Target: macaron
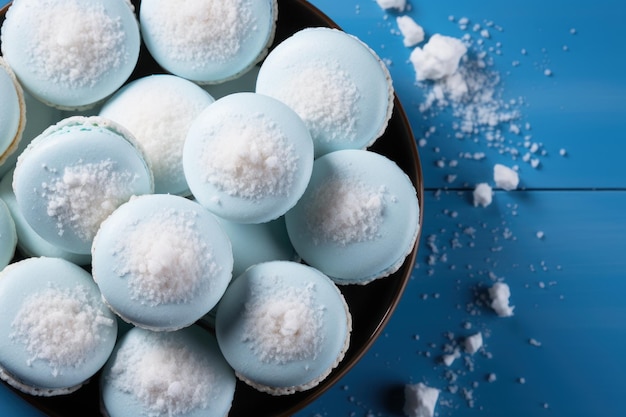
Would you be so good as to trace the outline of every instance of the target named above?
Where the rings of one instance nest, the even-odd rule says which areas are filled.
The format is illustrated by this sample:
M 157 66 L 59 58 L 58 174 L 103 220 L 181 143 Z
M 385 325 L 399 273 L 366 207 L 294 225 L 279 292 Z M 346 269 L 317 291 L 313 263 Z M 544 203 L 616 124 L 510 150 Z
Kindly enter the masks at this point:
M 110 359 L 104 367 L 100 380 L 100 395 L 103 415 L 110 417 L 164 416 L 189 417 L 222 417 L 227 416 L 233 401 L 236 383 L 234 372 L 225 361 L 215 340 L 214 336 L 198 326 L 194 325 L 174 332 L 153 332 L 138 328 L 131 329 L 120 339 Z
M 154 186 L 152 173 L 143 153 L 136 144 L 132 135 L 126 129 L 110 120 L 100 117 L 85 117 L 78 116 L 65 119 L 47 129 L 31 142 L 18 159 L 13 178 L 13 188 L 17 202 L 27 222 L 42 238 L 66 251 L 89 255 L 93 238 L 101 222 L 116 208 L 134 195 L 149 194 L 153 192 Z
M 13 175 L 14 170 L 10 170 L 0 181 L 0 199 L 4 200 L 9 210 L 15 224 L 17 239 L 17 249 L 22 256 L 27 257 L 46 257 L 61 258 L 81 266 L 85 266 L 91 263 L 91 254 L 79 254 L 66 251 L 52 244 L 37 234 L 28 223 L 24 217 L 15 197 L 12 187 Z
M 17 243 L 17 238 L 16 227 L 10 211 L 8 207 L 3 200 L 0 194 L 0 270 L 7 266 L 12 260 L 14 256 Z
M 218 343 L 227 361 L 235 371 L 237 377 L 257 390 L 274 395 L 286 395 L 311 389 L 324 380 L 343 358 L 350 342 L 352 320 L 346 302 L 335 284 L 318 270 L 300 263 L 285 261 L 273 261 L 255 265 L 234 280 L 219 303 L 216 316 L 216 335 Z
M 264 58 L 274 38 L 278 9 L 277 0 L 187 0 L 184 7 L 177 3 L 164 0 L 144 0 L 141 4 L 139 15 L 143 40 L 152 57 L 168 72 L 199 83 L 218 83 L 238 77 Z
M 287 230 L 295 249 L 305 262 L 325 273 L 338 284 L 366 284 L 376 279 L 385 277 L 398 270 L 414 247 L 420 227 L 419 218 L 420 210 L 416 190 L 409 178 L 393 161 L 382 155 L 366 150 L 341 150 L 326 154 L 315 161 L 313 172 L 308 188 L 295 207 L 285 215 Z
M 98 289 L 89 273 L 82 268 L 62 259 L 41 257 L 23 260 L 12 264 L 0 272 L 0 303 L 3 313 L 0 317 L 0 378 L 15 388 L 31 395 L 50 396 L 67 394 L 77 390 L 96 374 L 108 359 L 114 347 L 117 336 L 117 323 L 115 317 L 102 301 Z
M 300 117 L 285 104 L 273 98 L 260 94 L 241 92 L 222 97 L 206 108 L 193 122 L 188 132 L 183 151 L 183 168 L 187 182 L 193 195 L 199 203 L 218 216 L 231 221 L 241 223 L 261 223 L 276 219 L 293 207 L 306 188 L 310 177 L 313 163 L 313 143 L 309 132 Z
M 282 216 L 275 220 L 264 223 L 254 224 L 250 224 L 238 223 L 218 218 L 219 223 L 228 236 L 232 244 L 234 261 L 233 272 L 233 277 L 237 277 L 250 267 L 258 263 L 277 260 L 282 260 L 293 261 L 299 258 L 289 238 L 286 227 L 284 217 Z
M 343 149 L 364 149 L 372 145 L 384 132 L 391 117 L 394 105 L 394 91 L 390 75 L 386 66 L 373 50 L 357 38 L 340 30 L 320 27 L 302 29 L 280 43 L 270 52 L 262 64 L 257 79 L 256 92 L 279 99 L 295 110 L 305 122 L 311 132 L 315 146 L 315 157 L 320 156 L 331 151 Z
M 14 0 L 7 11 L 1 31 L 2 54 L 12 68 L 23 87 L 38 99 L 50 105 L 66 109 L 76 109 L 91 106 L 110 95 L 126 82 L 134 69 L 138 59 L 141 39 L 138 22 L 131 4 L 126 0 Z
M 197 203 L 183 197 L 163 194 L 137 196 L 119 207 L 102 223 L 93 243 L 92 254 L 92 273 L 107 304 L 124 320 L 136 326 L 155 331 L 173 331 L 190 325 L 207 313 L 217 304 L 232 278 L 233 258 L 230 241 L 213 215 Z
M 0 168 L 5 164 L 7 160 L 18 148 L 24 129 L 26 121 L 26 111 L 24 97 L 22 88 L 17 80 L 13 71 L 3 58 L 0 55 L 0 97 L 3 97 L 0 101 Z
M 182 165 L 182 150 L 189 126 L 198 114 L 214 101 L 211 95 L 196 84 L 183 78 L 165 74 L 157 74 L 135 80 L 125 86 L 108 99 L 100 111 L 100 116 L 116 121 L 131 132 L 141 146 L 153 170 L 156 193 L 186 195 L 190 193 L 185 178 Z

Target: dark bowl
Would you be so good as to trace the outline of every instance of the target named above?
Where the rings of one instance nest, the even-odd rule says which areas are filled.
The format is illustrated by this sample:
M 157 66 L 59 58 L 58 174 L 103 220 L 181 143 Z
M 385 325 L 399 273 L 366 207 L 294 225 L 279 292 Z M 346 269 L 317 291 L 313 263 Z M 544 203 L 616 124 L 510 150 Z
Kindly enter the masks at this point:
M 393 313 L 411 276 L 418 248 L 417 242 L 400 269 L 392 275 L 365 285 L 351 285 L 339 287 L 346 299 L 353 317 L 353 328 L 350 347 L 341 363 L 323 382 L 313 389 L 286 396 L 273 396 L 259 392 L 243 383 L 238 381 L 230 417 L 268 416 L 290 416 L 316 399 L 350 370 L 362 357 L 379 335 Z M 420 226 L 423 220 L 423 192 L 422 171 L 414 137 L 408 120 L 399 100 L 395 96 L 394 111 L 384 135 L 369 149 L 391 158 L 409 176 L 418 193 L 420 204 Z M 48 398 L 31 396 L 17 392 L 23 399 L 51 417 L 72 417 L 95 416 L 100 414 L 98 376 L 73 394 Z M 294 33 L 306 27 L 328 27 L 339 28 L 337 24 L 305 0 L 279 0 L 279 15 L 274 46 Z M 165 73 L 150 56 L 143 46 L 138 63 L 131 79 L 155 73 Z M 0 10 L 0 25 L 4 20 L 8 5 Z M 137 11 L 141 1 L 134 1 Z

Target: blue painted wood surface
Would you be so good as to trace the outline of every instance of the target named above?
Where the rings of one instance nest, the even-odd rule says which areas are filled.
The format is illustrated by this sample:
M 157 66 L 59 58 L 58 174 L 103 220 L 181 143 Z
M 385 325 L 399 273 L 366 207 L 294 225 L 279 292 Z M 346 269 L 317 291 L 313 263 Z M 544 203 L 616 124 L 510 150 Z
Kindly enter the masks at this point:
M 412 0 L 406 12 L 383 11 L 374 0 L 312 0 L 314 4 L 346 30 L 369 44 L 389 65 L 396 91 L 409 117 L 417 140 L 426 139 L 419 149 L 426 187 L 424 227 L 415 271 L 396 312 L 370 351 L 339 383 L 295 417 L 378 416 L 402 416 L 403 385 L 421 381 L 442 390 L 437 409 L 438 416 L 625 416 L 623 401 L 626 340 L 626 258 L 622 253 L 626 247 L 626 167 L 624 163 L 626 116 L 626 54 L 625 3 L 619 0 L 578 1 L 554 0 L 501 1 L 491 0 Z M 500 92 L 504 100 L 517 100 L 523 133 L 516 135 L 503 126 L 505 143 L 520 150 L 518 157 L 493 146 L 483 137 L 456 139 L 453 125 L 457 120 L 449 114 L 425 117 L 419 110 L 425 90 L 415 83 L 415 73 L 408 60 L 411 49 L 403 46 L 394 18 L 402 13 L 413 17 L 430 34 L 482 38 L 472 25 L 494 23 L 490 38 L 483 41 L 494 72 L 501 76 Z M 497 191 L 489 208 L 473 207 L 471 191 L 477 182 L 492 182 L 492 168 L 495 163 L 520 166 L 521 189 L 513 192 Z M 511 286 L 515 316 L 498 318 L 485 303 L 486 288 L 499 278 Z M 485 349 L 473 355 L 462 354 L 449 368 L 441 363 L 441 356 L 462 343 L 464 337 L 479 331 L 485 336 Z M 0 415 L 42 416 L 0 385 Z M 521 159 L 525 141 L 539 144 L 537 169 Z M 483 151 L 485 158 L 477 161 L 461 155 Z M 470 19 L 468 30 L 459 29 L 458 18 Z

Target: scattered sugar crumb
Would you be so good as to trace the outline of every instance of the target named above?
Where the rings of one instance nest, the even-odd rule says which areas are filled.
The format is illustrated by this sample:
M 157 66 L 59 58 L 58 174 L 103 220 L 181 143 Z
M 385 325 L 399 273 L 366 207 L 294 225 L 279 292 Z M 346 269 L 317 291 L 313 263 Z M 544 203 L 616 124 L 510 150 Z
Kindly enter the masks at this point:
M 410 56 L 410 60 L 416 72 L 417 81 L 430 80 L 438 80 L 451 75 L 457 71 L 461 58 L 467 53 L 467 46 L 459 39 L 439 34 L 433 34 L 423 48 L 418 47 L 414 49 Z
M 501 282 L 495 282 L 492 287 L 489 288 L 489 294 L 491 301 L 490 307 L 496 312 L 498 316 L 503 317 L 508 317 L 513 315 L 514 307 L 509 305 L 509 299 L 511 294 L 508 284 Z
M 462 30 L 466 30 L 470 22 L 470 20 L 466 17 L 461 17 L 458 21 L 459 28 Z
M 424 29 L 409 16 L 405 15 L 403 16 L 398 16 L 396 20 L 399 29 L 403 37 L 403 42 L 404 46 L 408 47 L 412 47 L 422 42 L 423 42 L 425 36 Z
M 380 8 L 384 9 L 385 10 L 392 9 L 396 9 L 401 12 L 405 10 L 406 6 L 406 0 L 376 0 L 376 1 Z
M 442 361 L 447 367 L 451 366 L 454 361 L 460 357 L 460 351 L 456 348 L 452 353 L 443 355 L 442 357 Z
M 544 237 L 544 232 L 542 231 L 537 231 L 536 233 L 536 237 L 539 239 L 543 239 Z
M 533 338 L 530 338 L 529 340 L 529 344 L 536 347 L 539 347 L 543 344 L 537 340 Z
M 483 333 L 479 332 L 475 334 L 467 337 L 464 342 L 464 346 L 467 353 L 472 354 L 476 353 L 483 345 L 483 339 L 482 334 Z
M 406 384 L 404 390 L 405 402 L 403 410 L 405 415 L 411 417 L 433 417 L 435 413 L 435 409 L 440 392 L 440 390 L 435 388 L 430 387 L 421 382 L 416 384 Z
M 492 202 L 493 192 L 492 188 L 489 184 L 485 183 L 480 183 L 476 185 L 476 186 L 473 192 L 473 204 L 476 208 L 479 205 L 483 207 L 489 206 Z
M 519 184 L 519 177 L 518 173 L 514 170 L 504 165 L 500 164 L 495 164 L 493 169 L 494 173 L 494 181 L 497 187 L 501 188 L 507 191 L 515 190 Z

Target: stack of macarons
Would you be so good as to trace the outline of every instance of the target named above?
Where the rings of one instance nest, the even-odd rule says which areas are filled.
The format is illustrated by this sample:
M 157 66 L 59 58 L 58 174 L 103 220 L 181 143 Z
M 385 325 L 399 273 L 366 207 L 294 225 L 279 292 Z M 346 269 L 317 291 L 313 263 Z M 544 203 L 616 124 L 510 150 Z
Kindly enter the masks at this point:
M 389 72 L 375 53 L 361 41 L 335 28 L 303 29 L 271 48 L 279 13 L 277 0 L 189 0 L 183 4 L 162 0 L 144 0 L 136 7 L 127 0 L 14 0 L 1 27 L 0 90 L 0 301 L 0 378 L 31 395 L 60 395 L 75 391 L 99 371 L 103 413 L 112 417 L 136 415 L 223 416 L 229 412 L 237 380 L 270 395 L 287 395 L 317 386 L 341 362 L 350 343 L 352 317 L 340 286 L 363 285 L 394 273 L 414 248 L 419 231 L 419 202 L 414 184 L 393 161 L 368 149 L 384 133 L 393 110 L 394 94 Z M 73 320 L 75 330 L 86 337 L 63 349 L 46 349 L 55 320 L 37 314 L 46 302 L 60 321 Z M 142 41 L 155 64 L 149 74 L 135 74 Z

